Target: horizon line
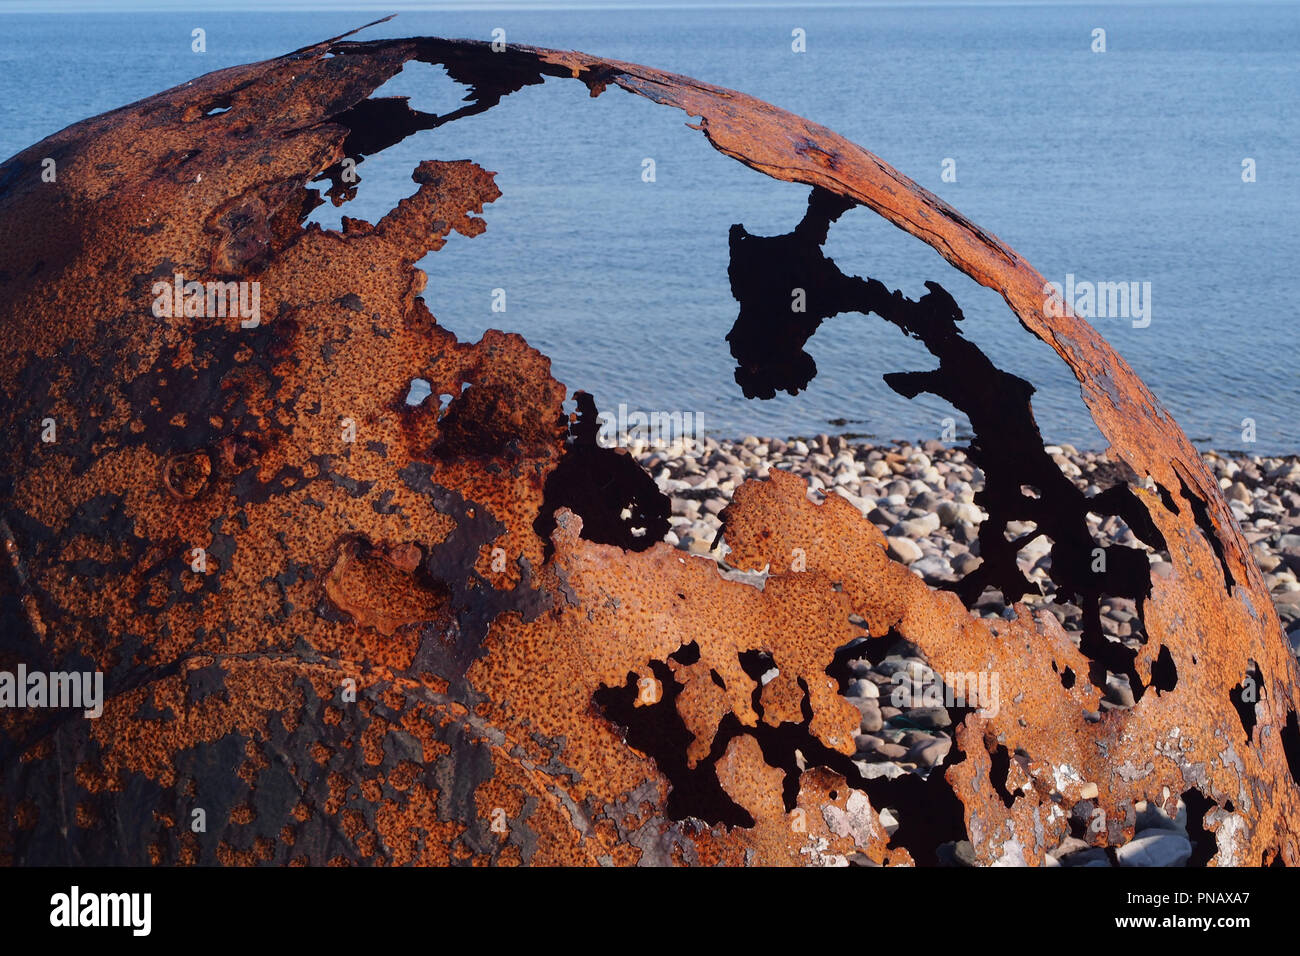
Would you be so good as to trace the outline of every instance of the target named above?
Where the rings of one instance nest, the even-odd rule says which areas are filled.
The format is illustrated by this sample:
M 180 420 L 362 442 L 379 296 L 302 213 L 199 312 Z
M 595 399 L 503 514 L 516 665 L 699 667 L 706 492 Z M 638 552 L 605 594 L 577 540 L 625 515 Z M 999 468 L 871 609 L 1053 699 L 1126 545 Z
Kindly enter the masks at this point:
M 562 3 L 551 0 L 479 0 L 460 0 L 386 3 L 363 0 L 341 0 L 337 3 L 287 0 L 268 5 L 249 0 L 217 0 L 188 4 L 183 9 L 162 0 L 117 4 L 96 3 L 91 0 L 0 0 L 0 15 L 168 13 L 182 14 L 225 12 L 256 13 L 371 13 L 386 11 L 394 14 L 428 12 L 537 12 L 620 10 L 733 10 L 752 9 L 787 10 L 904 7 L 998 7 L 1111 6 L 1291 5 L 1291 0 L 710 0 L 701 3 L 690 0 L 656 0 L 628 3 L 615 0 L 566 0 Z

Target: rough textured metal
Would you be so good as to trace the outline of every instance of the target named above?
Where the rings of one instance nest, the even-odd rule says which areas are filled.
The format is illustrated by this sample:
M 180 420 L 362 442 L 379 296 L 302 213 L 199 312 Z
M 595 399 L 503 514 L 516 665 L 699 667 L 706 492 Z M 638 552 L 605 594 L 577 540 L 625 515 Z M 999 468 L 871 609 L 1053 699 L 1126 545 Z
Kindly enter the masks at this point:
M 1298 676 L 1261 578 L 1217 486 L 1183 433 L 1131 370 L 1081 318 L 1044 315 L 1044 279 L 1010 249 L 865 150 L 821 127 L 743 94 L 639 66 L 568 52 L 425 38 L 361 43 L 335 39 L 275 60 L 224 70 L 58 133 L 0 166 L 0 324 L 4 567 L 0 668 L 102 669 L 110 698 L 100 719 L 38 709 L 0 712 L 0 861 L 15 863 L 743 863 L 932 862 L 939 842 L 969 837 L 981 862 L 1037 862 L 1073 828 L 1104 846 L 1132 837 L 1135 801 L 1188 802 L 1199 860 L 1236 864 L 1298 863 L 1300 739 L 1293 688 Z M 970 453 L 987 471 L 984 565 L 951 592 L 936 592 L 886 555 L 880 533 L 839 497 L 812 503 L 801 479 L 780 473 L 742 485 L 724 516 L 734 564 L 772 572 L 760 590 L 654 540 L 667 510 L 629 457 L 594 445 L 590 402 L 569 422 L 547 360 L 516 335 L 488 332 L 478 344 L 459 343 L 426 309 L 416 262 L 453 232 L 476 236 L 497 186 L 471 161 L 420 163 L 417 192 L 374 225 L 346 218 L 341 233 L 303 225 L 322 179 L 337 202 L 352 195 L 342 163 L 495 103 L 546 76 L 579 78 L 596 95 L 611 85 L 684 110 L 718 150 L 766 174 L 813 187 L 807 218 L 785 238 L 732 233 L 732 283 L 742 310 L 729 339 L 747 395 L 800 389 L 816 371 L 800 348 L 823 318 L 872 311 L 924 343 L 940 362 L 937 371 L 889 376 L 900 393 L 936 392 L 968 412 L 978 434 Z M 832 220 L 857 203 L 876 211 L 1003 296 L 1022 324 L 1062 355 L 1130 481 L 1085 500 L 1043 453 L 1024 382 L 997 370 L 956 330 L 961 310 L 937 284 L 918 302 L 838 270 L 819 250 Z M 1003 696 L 996 716 L 964 711 L 946 769 L 921 778 L 862 780 L 851 761 L 856 715 L 828 670 L 864 623 L 870 644 L 896 634 L 916 643 L 939 673 L 997 671 Z M 1056 583 L 1085 607 L 1085 632 L 1077 648 L 1049 613 L 983 621 L 966 607 L 986 585 L 1022 595 L 1006 522 L 1033 519 L 1052 537 Z M 153 286 L 178 274 L 201 281 L 259 282 L 261 322 L 152 314 Z M 464 108 L 439 118 L 369 94 L 412 60 L 440 64 L 472 90 Z M 1175 571 L 1152 577 L 1142 550 L 1109 548 L 1101 579 L 1088 566 L 1087 511 L 1120 515 Z M 1135 654 L 1102 639 L 1087 614 L 1101 594 L 1136 596 L 1147 641 Z M 810 289 L 809 325 L 767 309 L 763 277 L 772 264 Z M 1129 673 L 1137 705 L 1096 714 L 1105 671 Z M 429 381 L 433 396 L 415 408 L 403 401 L 413 378 Z M 1257 705 L 1233 707 L 1248 672 L 1262 688 Z M 876 811 L 895 806 L 901 824 L 891 837 Z M 41 181 L 43 159 L 56 160 L 58 183 Z

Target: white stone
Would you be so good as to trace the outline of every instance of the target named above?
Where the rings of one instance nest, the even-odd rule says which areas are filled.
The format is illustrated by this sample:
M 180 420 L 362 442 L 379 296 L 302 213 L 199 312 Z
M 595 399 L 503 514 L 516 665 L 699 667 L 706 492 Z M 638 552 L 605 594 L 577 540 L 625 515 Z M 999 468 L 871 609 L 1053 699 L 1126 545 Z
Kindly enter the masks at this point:
M 896 560 L 908 564 L 920 559 L 923 553 L 918 545 L 908 538 L 900 536 L 886 538 L 889 555 Z

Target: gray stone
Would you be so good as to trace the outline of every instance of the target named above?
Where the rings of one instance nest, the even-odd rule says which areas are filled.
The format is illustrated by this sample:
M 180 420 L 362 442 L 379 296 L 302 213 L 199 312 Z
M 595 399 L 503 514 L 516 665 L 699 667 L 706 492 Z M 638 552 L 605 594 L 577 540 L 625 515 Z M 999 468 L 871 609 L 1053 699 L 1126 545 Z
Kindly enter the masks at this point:
M 906 720 L 918 727 L 930 729 L 941 729 L 951 725 L 951 719 L 946 709 L 941 707 L 922 707 L 908 710 L 905 715 Z
M 892 528 L 897 522 L 897 516 L 878 506 L 871 509 L 867 512 L 866 516 L 873 524 L 885 526 Z
M 941 500 L 939 496 L 931 491 L 926 491 L 916 497 L 912 502 L 913 509 L 920 509 L 927 512 L 933 511 Z
M 897 760 L 907 754 L 908 748 L 888 742 L 876 737 L 867 735 L 861 735 L 856 739 L 858 753 L 867 754 L 873 754 L 891 760 Z
M 869 678 L 872 671 L 872 663 L 866 658 L 851 659 L 847 663 L 848 670 L 856 677 Z
M 932 672 L 922 659 L 905 657 L 898 653 L 891 653 L 882 659 L 874 668 L 878 673 L 890 676 L 898 672 L 902 672 L 910 676 L 923 679 L 930 676 Z
M 911 747 L 903 758 L 904 762 L 913 762 L 923 767 L 931 767 L 942 763 L 951 748 L 952 742 L 950 738 L 944 737 L 937 737 L 923 742 L 918 742 Z
M 1192 853 L 1191 842 L 1184 836 L 1171 830 L 1148 830 L 1118 849 L 1117 856 L 1120 866 L 1135 867 L 1181 867 L 1186 865 Z
M 854 701 L 861 715 L 859 728 L 862 733 L 874 733 L 881 730 L 884 724 L 883 717 L 878 706 L 871 706 L 875 702 L 868 699 L 860 698 Z

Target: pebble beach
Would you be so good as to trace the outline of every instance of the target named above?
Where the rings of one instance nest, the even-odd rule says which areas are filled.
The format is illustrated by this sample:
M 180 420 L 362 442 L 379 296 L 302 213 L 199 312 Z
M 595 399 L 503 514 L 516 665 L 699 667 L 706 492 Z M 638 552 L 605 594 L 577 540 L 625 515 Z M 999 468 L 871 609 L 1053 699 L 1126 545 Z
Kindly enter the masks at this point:
M 837 435 L 798 439 L 705 440 L 655 449 L 633 444 L 629 450 L 671 500 L 671 528 L 665 541 L 687 552 L 716 560 L 726 576 L 762 587 L 763 575 L 729 567 L 718 516 L 746 477 L 765 477 L 772 468 L 788 470 L 806 479 L 814 500 L 834 493 L 844 497 L 886 536 L 889 553 L 933 586 L 956 580 L 979 563 L 978 525 L 987 515 L 973 502 L 985 478 L 960 447 L 939 442 L 864 444 Z M 925 775 L 942 763 L 952 744 L 949 712 L 934 704 L 943 687 L 915 647 L 901 640 L 874 664 L 865 657 L 849 660 L 841 689 L 862 714 L 855 764 L 865 778 Z M 1220 485 L 1263 573 L 1293 651 L 1300 649 L 1300 456 L 1273 457 L 1205 452 L 1203 458 Z M 1193 852 L 1181 808 L 1172 819 L 1155 806 L 1138 805 L 1135 839 L 1109 852 L 1069 837 L 1049 856 L 1049 865 L 1080 866 L 1186 865 Z M 1040 536 L 1020 552 L 1019 565 L 1043 593 L 1022 599 L 1054 613 L 1068 632 L 1080 632 L 1082 611 L 1068 602 L 1057 602 L 1050 575 L 1050 541 Z M 1087 495 L 1116 481 L 1116 465 L 1101 454 L 1060 444 L 1046 449 L 1058 466 Z M 1138 610 L 1131 599 L 1111 598 L 1102 603 L 1102 628 L 1112 638 L 1137 645 Z M 1132 532 L 1119 519 L 1088 517 L 1097 541 L 1140 547 Z M 1133 695 L 1123 675 L 1111 675 L 1101 704 L 1104 709 L 1134 706 Z M 996 591 L 988 590 L 973 608 L 983 616 L 1011 614 Z M 966 865 L 969 847 L 958 843 L 944 849 L 952 865 Z M 893 824 L 888 809 L 881 820 Z M 1027 531 L 1012 524 L 1010 533 Z

